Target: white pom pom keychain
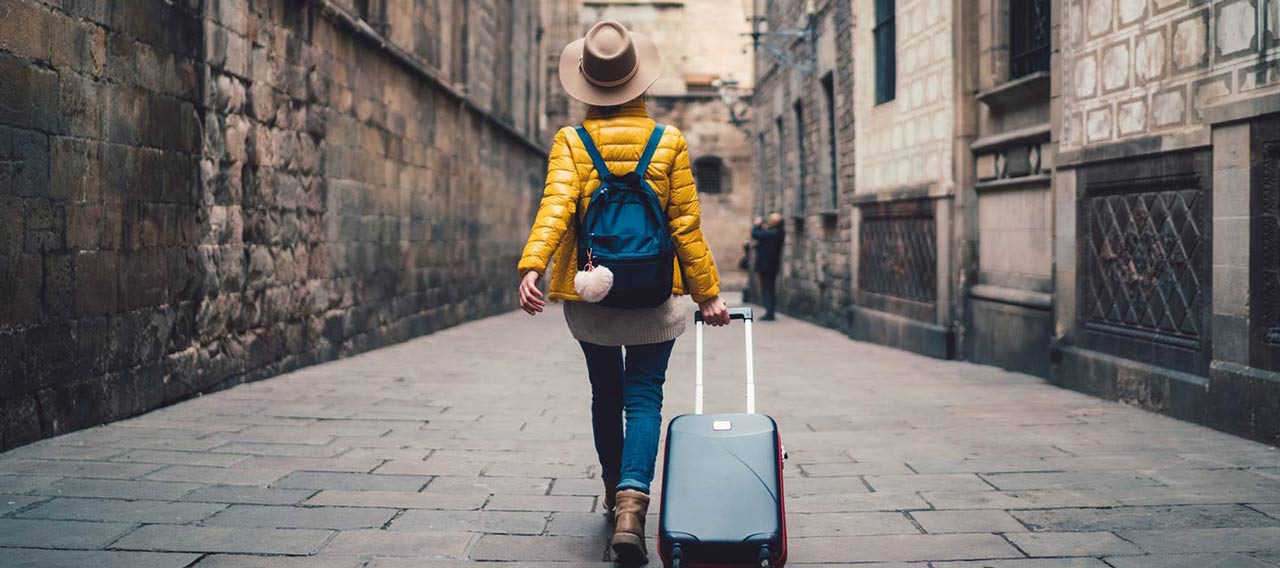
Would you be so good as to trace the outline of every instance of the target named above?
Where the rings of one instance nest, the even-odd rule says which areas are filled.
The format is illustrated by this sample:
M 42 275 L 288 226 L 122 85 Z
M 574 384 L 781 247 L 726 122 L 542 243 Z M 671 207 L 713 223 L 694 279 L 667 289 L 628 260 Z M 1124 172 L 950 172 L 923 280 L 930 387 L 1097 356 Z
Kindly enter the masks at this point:
M 591 303 L 598 303 L 607 296 L 613 284 L 614 276 L 611 270 L 604 266 L 594 266 L 591 259 L 591 251 L 588 249 L 588 260 L 586 266 L 576 273 L 574 280 L 575 289 L 579 297 L 584 301 Z

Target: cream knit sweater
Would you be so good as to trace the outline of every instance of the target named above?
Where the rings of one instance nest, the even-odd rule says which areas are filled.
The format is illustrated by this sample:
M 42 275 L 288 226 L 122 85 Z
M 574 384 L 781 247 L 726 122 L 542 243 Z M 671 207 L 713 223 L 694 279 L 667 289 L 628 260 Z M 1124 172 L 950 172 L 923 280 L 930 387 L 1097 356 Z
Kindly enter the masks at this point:
M 654 308 L 640 309 L 613 308 L 585 302 L 565 301 L 563 311 L 570 330 L 575 339 L 596 345 L 613 346 L 641 345 L 671 341 L 680 336 L 685 330 L 687 320 L 696 306 L 687 296 L 673 296 L 665 304 Z

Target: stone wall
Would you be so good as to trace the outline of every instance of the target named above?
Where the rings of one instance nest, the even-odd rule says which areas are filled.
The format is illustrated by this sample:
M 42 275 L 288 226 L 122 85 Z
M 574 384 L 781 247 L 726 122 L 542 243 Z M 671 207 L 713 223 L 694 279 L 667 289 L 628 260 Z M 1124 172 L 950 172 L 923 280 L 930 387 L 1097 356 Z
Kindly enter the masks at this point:
M 1052 13 L 1054 1 L 981 0 L 971 26 L 978 45 L 976 69 L 966 69 L 979 88 L 969 111 L 976 127 L 976 136 L 969 145 L 973 160 L 972 183 L 976 210 L 969 234 L 977 241 L 975 277 L 965 292 L 964 356 L 978 362 L 1042 376 L 1048 375 L 1047 347 L 1052 340 L 1054 291 L 1052 238 L 1054 230 L 1052 180 L 1057 145 L 1052 135 L 1053 27 L 1061 18 Z
M 720 193 L 709 193 L 700 185 L 699 201 L 702 212 L 702 230 L 717 263 L 723 290 L 741 290 L 748 282 L 748 273 L 737 267 L 743 253 L 742 244 L 749 239 L 751 218 L 754 212 L 756 190 L 751 146 L 744 132 L 730 124 L 727 107 L 717 97 L 654 97 L 650 106 L 656 120 L 679 126 L 687 139 L 693 159 L 720 158 L 723 163 Z
M 1055 331 L 1051 379 L 1059 384 L 1273 443 L 1280 439 L 1280 375 L 1272 360 L 1280 339 L 1266 312 L 1279 303 L 1272 282 L 1275 263 L 1274 213 L 1263 212 L 1274 202 L 1280 108 L 1280 79 L 1277 75 L 1277 2 L 1248 0 L 1127 0 L 1082 2 L 1064 1 L 1058 137 L 1061 145 L 1055 179 Z
M 812 43 L 765 37 L 761 41 L 774 43 L 788 54 L 783 58 L 763 46 L 756 50 L 756 90 L 752 101 L 761 213 L 781 212 L 787 219 L 787 234 L 778 286 L 780 305 L 785 312 L 843 329 L 849 328 L 848 310 L 852 303 L 852 216 L 849 207 L 854 190 L 855 154 L 854 88 L 853 15 L 848 1 L 815 2 L 812 14 L 806 12 L 806 2 L 768 2 L 764 13 L 770 30 L 813 30 Z
M 0 130 L 0 402 L 0 449 L 137 413 L 197 393 L 369 349 L 513 307 L 514 266 L 541 187 L 546 157 L 536 137 L 540 113 L 539 3 L 492 0 L 387 0 L 360 14 L 352 3 L 296 0 L 85 1 L 0 1 Z
M 1064 150 L 1075 150 L 1086 146 L 1180 132 L 1189 137 L 1208 133 L 1202 111 L 1214 98 L 1251 91 L 1279 81 L 1280 67 L 1273 58 L 1259 58 L 1259 36 L 1266 32 L 1268 46 L 1280 39 L 1280 9 L 1275 2 L 1266 2 L 1265 25 L 1260 26 L 1255 0 L 1093 0 L 1064 0 L 1063 93 L 1061 144 Z
M 952 3 L 945 0 L 901 0 L 896 2 L 897 74 L 896 98 L 880 105 L 875 104 L 875 53 L 872 31 L 875 19 L 874 0 L 852 0 L 859 14 L 854 35 L 854 77 L 857 120 L 856 135 L 863 143 L 856 159 L 859 194 L 919 187 L 934 187 L 946 190 L 954 183 L 952 156 L 953 115 L 955 111 L 953 67 L 956 61 L 953 43 Z
M 857 159 L 857 213 L 853 224 L 857 239 L 855 336 L 941 357 L 956 356 L 955 331 L 960 326 L 962 301 L 955 288 L 968 278 L 960 274 L 971 243 L 962 195 L 966 189 L 967 156 L 957 156 L 958 115 L 972 110 L 958 107 L 963 94 L 961 77 L 973 71 L 959 47 L 969 45 L 960 39 L 961 3 L 944 0 L 909 0 L 894 2 L 896 71 L 894 99 L 876 103 L 875 1 L 851 0 L 857 17 L 853 31 L 856 135 L 861 143 Z

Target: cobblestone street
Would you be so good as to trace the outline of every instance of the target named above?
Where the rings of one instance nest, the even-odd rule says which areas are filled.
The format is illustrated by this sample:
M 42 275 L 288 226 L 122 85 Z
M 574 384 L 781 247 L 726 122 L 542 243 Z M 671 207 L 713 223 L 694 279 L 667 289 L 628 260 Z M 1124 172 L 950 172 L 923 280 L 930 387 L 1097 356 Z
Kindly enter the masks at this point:
M 399 345 L 202 397 L 136 418 L 32 444 L 0 457 L 0 566 L 390 568 L 475 566 L 482 562 L 604 567 L 607 539 L 588 418 L 588 384 L 580 354 L 555 307 L 539 318 L 510 314 L 478 321 Z M 789 453 L 786 482 L 792 566 L 815 564 L 911 568 L 1280 567 L 1280 453 L 1264 445 L 1047 385 L 1039 379 L 966 363 L 944 362 L 850 340 L 835 332 L 787 318 L 755 326 L 760 410 L 778 418 Z M 741 327 L 709 330 L 708 411 L 738 411 L 742 398 Z M 668 417 L 692 410 L 693 324 L 673 355 L 666 392 Z

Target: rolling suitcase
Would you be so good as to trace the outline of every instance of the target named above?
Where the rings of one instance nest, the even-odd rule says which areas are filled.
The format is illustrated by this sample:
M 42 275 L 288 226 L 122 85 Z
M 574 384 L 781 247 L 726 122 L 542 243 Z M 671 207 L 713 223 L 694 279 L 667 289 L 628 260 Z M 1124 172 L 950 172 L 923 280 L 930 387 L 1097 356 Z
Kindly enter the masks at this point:
M 695 315 L 696 349 L 695 413 L 674 417 L 668 427 L 657 548 L 666 568 L 683 568 L 743 566 L 778 568 L 785 565 L 787 552 L 782 473 L 783 450 L 776 422 L 768 416 L 754 413 L 755 400 L 752 349 L 752 312 L 750 307 L 730 309 L 731 320 L 743 319 L 746 339 L 747 383 L 746 414 L 703 414 L 703 321 L 700 313 Z

